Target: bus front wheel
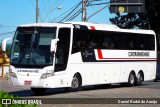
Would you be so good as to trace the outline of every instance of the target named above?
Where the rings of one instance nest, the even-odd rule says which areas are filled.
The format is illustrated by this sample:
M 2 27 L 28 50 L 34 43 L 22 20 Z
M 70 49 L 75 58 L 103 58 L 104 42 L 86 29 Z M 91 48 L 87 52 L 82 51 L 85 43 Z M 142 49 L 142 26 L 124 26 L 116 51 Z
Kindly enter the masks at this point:
M 75 74 L 73 78 L 71 83 L 71 87 L 67 88 L 66 87 L 66 91 L 72 91 L 72 92 L 81 90 L 82 80 L 80 75 L 79 74 Z

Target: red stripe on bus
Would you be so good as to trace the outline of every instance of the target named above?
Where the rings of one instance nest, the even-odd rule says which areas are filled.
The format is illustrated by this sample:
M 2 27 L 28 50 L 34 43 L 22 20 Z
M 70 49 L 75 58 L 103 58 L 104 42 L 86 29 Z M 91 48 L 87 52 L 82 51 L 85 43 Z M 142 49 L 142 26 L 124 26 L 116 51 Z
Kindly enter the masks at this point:
M 94 26 L 90 26 L 91 30 L 96 30 Z
M 137 60 L 157 60 L 157 58 L 103 58 L 102 52 L 101 49 L 97 49 L 99 59 L 103 59 L 114 60 L 134 60 L 132 59 Z
M 102 55 L 102 53 L 101 49 L 97 49 L 99 59 L 104 59 Z

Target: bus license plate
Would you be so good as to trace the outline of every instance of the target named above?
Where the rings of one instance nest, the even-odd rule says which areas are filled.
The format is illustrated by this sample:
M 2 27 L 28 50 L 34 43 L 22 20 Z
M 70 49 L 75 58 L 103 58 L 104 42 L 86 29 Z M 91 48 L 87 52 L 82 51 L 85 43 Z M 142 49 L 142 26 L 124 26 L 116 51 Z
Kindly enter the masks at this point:
M 25 80 L 24 83 L 26 85 L 31 85 L 32 83 L 32 81 Z

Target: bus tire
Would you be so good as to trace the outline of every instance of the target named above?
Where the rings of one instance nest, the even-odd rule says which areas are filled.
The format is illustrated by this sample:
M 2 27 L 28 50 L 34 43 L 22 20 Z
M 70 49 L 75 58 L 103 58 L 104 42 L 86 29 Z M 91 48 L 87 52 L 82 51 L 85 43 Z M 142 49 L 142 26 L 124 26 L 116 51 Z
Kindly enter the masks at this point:
M 142 72 L 139 72 L 136 78 L 135 85 L 137 86 L 141 85 L 144 79 L 143 74 Z
M 132 72 L 129 74 L 128 81 L 128 85 L 129 87 L 133 87 L 135 84 L 136 78 L 134 72 Z
M 77 91 L 81 90 L 82 80 L 81 76 L 79 75 L 81 74 L 75 74 L 73 78 L 71 83 L 71 87 L 66 89 L 68 91 L 74 92 Z
M 44 88 L 31 88 L 31 91 L 35 93 L 36 94 L 41 95 L 39 94 L 44 94 L 44 92 L 48 89 Z
M 157 82 L 157 78 L 155 78 L 154 80 L 153 78 L 153 82 Z

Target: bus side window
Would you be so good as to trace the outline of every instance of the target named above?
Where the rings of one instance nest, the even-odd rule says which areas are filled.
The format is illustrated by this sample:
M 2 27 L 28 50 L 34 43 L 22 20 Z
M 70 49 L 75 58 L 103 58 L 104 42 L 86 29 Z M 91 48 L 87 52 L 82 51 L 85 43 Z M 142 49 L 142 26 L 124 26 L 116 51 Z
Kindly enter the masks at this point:
M 77 41 L 77 46 L 80 48 L 84 48 L 86 44 L 85 45 L 85 41 L 82 35 L 81 39 L 79 39 L 78 43 Z
M 109 47 L 108 42 L 103 42 L 103 48 L 107 48 L 106 49 Z
M 129 48 L 132 49 L 134 48 L 133 41 L 130 41 L 129 44 Z
M 96 47 L 96 43 L 93 37 L 92 37 L 89 43 L 88 44 L 88 48 L 90 48 L 94 49 Z
M 77 29 L 73 29 L 73 37 L 72 50 L 72 54 L 75 53 L 79 52 L 83 49 L 87 48 L 87 44 L 88 46 L 87 41 L 87 33 L 89 33 L 85 30 Z
M 144 48 L 144 46 L 141 42 L 140 47 L 140 49 L 143 50 Z
M 114 43 L 113 40 L 110 44 L 110 48 L 109 46 L 110 49 L 114 49 Z
M 113 38 L 109 37 L 103 37 L 105 38 L 102 37 L 103 44 L 102 42 L 102 44 L 104 49 L 114 49 L 115 48 L 114 44 L 115 46 Z
M 139 46 L 140 50 L 144 50 L 145 46 L 144 48 L 144 40 L 143 36 L 141 37 L 140 35 L 139 39 L 140 37 L 139 42 Z
M 105 40 L 104 38 L 103 43 L 103 48 L 107 49 L 108 47 L 109 49 L 109 44 L 106 38 Z

